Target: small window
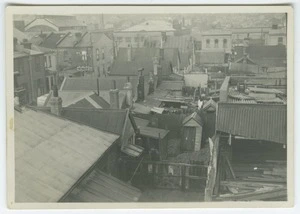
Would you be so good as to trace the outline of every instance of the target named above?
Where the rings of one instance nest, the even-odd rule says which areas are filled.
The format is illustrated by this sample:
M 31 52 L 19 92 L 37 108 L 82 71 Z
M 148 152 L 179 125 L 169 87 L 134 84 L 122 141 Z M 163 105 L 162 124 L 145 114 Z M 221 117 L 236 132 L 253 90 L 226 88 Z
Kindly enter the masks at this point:
M 210 48 L 210 40 L 208 38 L 206 41 L 206 48 Z
M 224 39 L 223 42 L 223 48 L 227 48 L 228 47 L 228 43 L 227 39 Z
M 136 43 L 139 43 L 140 42 L 140 38 L 139 37 L 135 37 L 134 39 Z
M 82 51 L 81 53 L 82 59 L 83 61 L 87 61 L 87 52 L 86 51 Z
M 100 55 L 98 47 L 96 50 L 96 60 L 99 61 L 100 59 Z
M 283 44 L 283 37 L 278 37 L 278 44 Z
M 217 39 L 215 39 L 214 43 L 214 47 L 217 48 L 219 47 L 219 40 Z

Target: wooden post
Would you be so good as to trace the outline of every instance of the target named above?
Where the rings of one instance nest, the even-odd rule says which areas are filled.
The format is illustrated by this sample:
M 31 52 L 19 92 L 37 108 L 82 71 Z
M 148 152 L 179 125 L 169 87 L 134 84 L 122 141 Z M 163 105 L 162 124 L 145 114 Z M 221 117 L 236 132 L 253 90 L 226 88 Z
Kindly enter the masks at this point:
M 217 166 L 219 143 L 219 135 L 215 135 L 217 136 L 214 136 L 214 141 L 210 138 L 209 137 L 210 153 L 210 160 L 208 168 L 207 178 L 205 192 L 205 196 L 204 200 L 207 201 L 212 201 L 213 190 L 214 190 L 216 178 Z
M 185 182 L 186 184 L 185 180 L 185 176 L 186 166 L 181 166 L 181 186 L 183 191 L 185 191 Z
M 189 173 L 190 167 L 186 166 L 185 173 L 185 177 L 186 181 L 185 182 L 185 189 L 188 190 L 189 188 Z

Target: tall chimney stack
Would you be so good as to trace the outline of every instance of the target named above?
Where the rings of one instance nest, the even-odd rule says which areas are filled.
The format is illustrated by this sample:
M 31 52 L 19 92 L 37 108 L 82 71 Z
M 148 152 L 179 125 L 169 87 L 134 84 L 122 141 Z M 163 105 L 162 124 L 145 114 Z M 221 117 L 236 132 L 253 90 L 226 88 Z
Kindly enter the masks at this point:
M 62 110 L 62 100 L 58 95 L 58 89 L 56 85 L 54 85 L 53 88 L 53 95 L 50 100 L 49 103 L 50 103 L 50 107 L 51 113 L 57 115 L 57 116 L 61 116 Z
M 116 87 L 116 80 L 114 80 L 112 81 L 113 85 L 113 90 L 112 88 L 109 92 L 110 98 L 110 108 L 113 109 L 119 109 L 119 91 Z

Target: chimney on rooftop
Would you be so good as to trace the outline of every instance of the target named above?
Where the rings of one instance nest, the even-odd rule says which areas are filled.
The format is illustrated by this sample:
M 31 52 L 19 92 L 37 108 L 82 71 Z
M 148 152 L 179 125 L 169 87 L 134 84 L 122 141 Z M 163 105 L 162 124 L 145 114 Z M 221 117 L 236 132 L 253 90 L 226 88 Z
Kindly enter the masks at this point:
M 126 84 L 125 82 L 124 90 L 126 90 L 126 104 L 130 107 L 132 107 L 133 101 L 133 89 L 132 85 L 130 81 L 130 77 L 128 75 L 127 80 Z
M 77 32 L 76 31 L 75 36 L 77 42 L 81 39 L 82 35 L 82 33 L 81 32 Z
M 143 101 L 144 99 L 145 94 L 144 93 L 144 77 L 143 72 L 144 68 L 140 68 L 139 70 L 138 68 L 139 75 L 138 90 L 137 101 Z
M 127 50 L 127 59 L 129 62 L 132 61 L 132 48 L 131 44 L 130 44 Z
M 113 87 L 114 88 L 109 91 L 110 99 L 110 108 L 113 109 L 119 109 L 119 91 L 116 87 L 116 80 L 114 80 L 112 81 Z
M 62 110 L 62 101 L 61 97 L 58 96 L 58 89 L 56 85 L 54 85 L 53 88 L 53 95 L 50 99 L 49 104 L 50 102 L 50 107 L 51 113 L 57 115 L 57 116 L 61 116 Z

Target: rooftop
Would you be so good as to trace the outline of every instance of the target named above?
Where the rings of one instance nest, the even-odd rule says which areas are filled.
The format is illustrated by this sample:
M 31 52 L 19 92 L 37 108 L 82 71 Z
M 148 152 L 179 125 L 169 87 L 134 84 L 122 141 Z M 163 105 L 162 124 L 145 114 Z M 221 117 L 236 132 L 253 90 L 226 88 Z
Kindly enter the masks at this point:
M 218 103 L 217 114 L 216 126 L 216 130 L 236 135 L 259 140 L 264 140 L 283 144 L 287 144 L 287 106 L 278 104 L 258 104 L 236 103 Z
M 16 182 L 16 202 L 57 202 L 77 181 L 101 156 L 120 136 L 106 132 L 100 131 L 87 126 L 76 123 L 45 113 L 29 109 L 25 109 L 22 113 L 15 110 L 15 140 Z
M 176 30 L 172 27 L 172 23 L 166 21 L 156 20 L 150 20 L 130 27 L 122 31 L 128 32 L 137 31 L 148 31 L 152 32 L 154 31 L 163 32 L 174 31 Z

